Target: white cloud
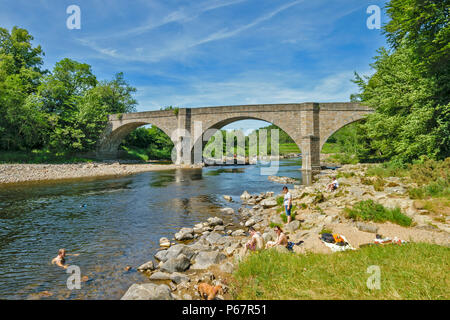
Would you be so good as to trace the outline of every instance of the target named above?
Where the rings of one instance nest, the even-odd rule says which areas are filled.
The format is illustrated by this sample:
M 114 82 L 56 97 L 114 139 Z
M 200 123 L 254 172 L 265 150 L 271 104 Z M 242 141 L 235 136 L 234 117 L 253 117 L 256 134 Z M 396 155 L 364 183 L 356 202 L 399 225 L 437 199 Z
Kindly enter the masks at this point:
M 118 52 L 118 49 L 114 49 L 102 47 L 98 44 L 101 38 L 89 38 L 77 39 L 82 44 L 101 54 L 100 58 L 112 58 L 127 61 L 154 63 L 168 57 L 174 57 L 179 58 L 189 54 L 189 49 L 214 41 L 222 40 L 233 37 L 266 21 L 271 19 L 280 13 L 304 1 L 305 0 L 297 0 L 281 6 L 271 11 L 260 16 L 249 23 L 231 30 L 224 28 L 205 36 L 199 36 L 191 34 L 184 34 L 180 37 L 159 43 L 158 46 L 148 47 L 145 54 L 143 54 L 144 50 L 141 50 L 140 54 L 131 54 L 128 52 Z M 182 8 L 177 11 L 173 12 L 167 16 L 160 22 L 155 24 L 137 28 L 106 37 L 107 38 L 135 36 L 147 31 L 171 22 L 193 20 L 196 15 L 187 14 Z M 242 2 L 245 0 L 236 0 L 234 1 L 211 4 L 198 12 L 205 12 L 225 6 Z M 126 47 L 121 51 L 127 51 Z

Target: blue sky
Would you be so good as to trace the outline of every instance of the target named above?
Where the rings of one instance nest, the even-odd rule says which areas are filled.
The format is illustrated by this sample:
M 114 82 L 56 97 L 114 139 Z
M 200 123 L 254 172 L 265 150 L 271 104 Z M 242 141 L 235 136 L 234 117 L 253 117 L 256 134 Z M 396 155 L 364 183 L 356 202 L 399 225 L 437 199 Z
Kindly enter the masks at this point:
M 10 29 L 15 25 L 28 29 L 35 39 L 33 43 L 42 45 L 45 52 L 45 67 L 51 69 L 55 62 L 66 57 L 90 64 L 98 79 L 110 79 L 118 72 L 124 72 L 126 80 L 137 89 L 138 111 L 157 110 L 163 106 L 193 107 L 269 103 L 348 101 L 350 94 L 358 90 L 351 81 L 354 71 L 364 74 L 371 74 L 369 65 L 378 48 L 387 44 L 380 30 L 369 30 L 366 25 L 368 5 L 379 5 L 382 9 L 386 1 L 364 0 L 200 0 L 193 1 L 157 0 L 0 0 L 0 26 Z M 67 7 L 74 4 L 81 8 L 81 30 L 70 30 L 66 27 Z M 262 124 L 255 120 L 230 124 L 228 128 L 254 128 Z M 383 13 L 381 22 L 386 24 L 387 20 Z

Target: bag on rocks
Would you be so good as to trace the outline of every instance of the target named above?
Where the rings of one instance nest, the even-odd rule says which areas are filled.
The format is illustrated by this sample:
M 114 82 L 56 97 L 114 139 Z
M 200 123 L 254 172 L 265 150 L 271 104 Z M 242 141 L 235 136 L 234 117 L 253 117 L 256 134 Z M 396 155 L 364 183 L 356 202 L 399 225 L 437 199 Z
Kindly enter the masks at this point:
M 321 236 L 321 240 L 329 243 L 335 243 L 335 240 L 332 234 L 330 233 L 323 233 Z

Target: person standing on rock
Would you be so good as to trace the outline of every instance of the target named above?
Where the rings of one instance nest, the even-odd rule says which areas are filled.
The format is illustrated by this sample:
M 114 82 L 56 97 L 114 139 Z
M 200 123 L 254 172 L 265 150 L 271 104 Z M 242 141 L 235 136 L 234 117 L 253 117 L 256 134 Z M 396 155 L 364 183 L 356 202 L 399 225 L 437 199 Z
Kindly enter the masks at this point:
M 287 223 L 289 223 L 291 222 L 291 218 L 292 200 L 292 196 L 287 187 L 288 186 L 284 186 L 283 189 L 284 197 L 284 201 L 283 203 L 285 210 L 287 218 Z
M 250 227 L 249 230 L 250 236 L 251 234 L 251 239 L 247 242 L 243 250 L 243 256 L 245 256 L 248 250 L 254 251 L 259 250 L 261 250 L 265 248 L 264 240 L 261 234 L 258 232 L 252 227 Z

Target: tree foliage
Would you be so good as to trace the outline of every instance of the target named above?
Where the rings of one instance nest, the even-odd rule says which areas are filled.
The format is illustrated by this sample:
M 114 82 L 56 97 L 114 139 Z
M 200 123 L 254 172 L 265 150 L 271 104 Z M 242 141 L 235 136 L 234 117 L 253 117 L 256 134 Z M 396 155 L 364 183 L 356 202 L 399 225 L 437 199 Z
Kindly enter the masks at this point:
M 387 5 L 387 12 L 392 20 L 383 28 L 392 49 L 380 48 L 372 66 L 375 72 L 371 77 L 364 78 L 356 74 L 354 82 L 359 85 L 361 92 L 353 97 L 374 108 L 376 112 L 368 117 L 363 129 L 365 140 L 361 142 L 362 158 L 376 157 L 383 160 L 393 160 L 401 162 L 411 162 L 425 156 L 435 159 L 444 159 L 450 155 L 450 109 L 449 90 L 450 56 L 449 1 L 413 0 L 391 0 Z
M 106 124 L 108 114 L 134 112 L 137 103 L 132 94 L 137 90 L 127 84 L 122 73 L 118 73 L 112 81 L 98 81 L 93 73 L 90 65 L 72 60 L 67 58 L 57 62 L 51 71 L 41 70 L 44 54 L 40 46 L 33 47 L 32 42 L 33 38 L 27 30 L 14 27 L 10 32 L 0 27 L 0 150 L 16 150 L 49 149 L 55 152 L 69 153 L 93 150 Z

